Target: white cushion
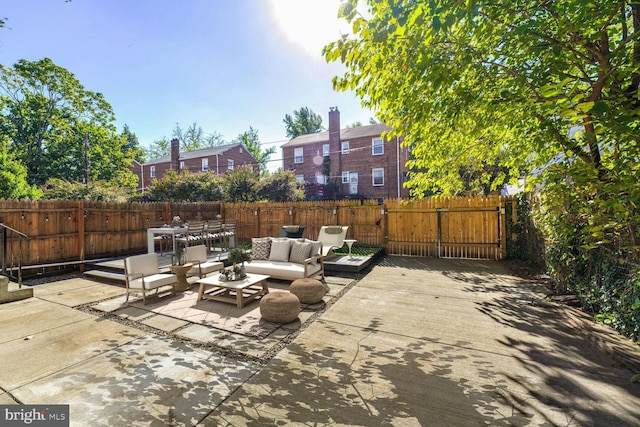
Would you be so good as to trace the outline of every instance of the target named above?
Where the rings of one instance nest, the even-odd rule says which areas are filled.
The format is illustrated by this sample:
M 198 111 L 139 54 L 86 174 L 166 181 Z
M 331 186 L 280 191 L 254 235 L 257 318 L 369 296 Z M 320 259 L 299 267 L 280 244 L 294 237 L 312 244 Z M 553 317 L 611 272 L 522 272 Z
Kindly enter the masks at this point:
M 188 269 L 187 275 L 198 275 L 201 273 L 205 275 L 209 273 L 221 270 L 224 266 L 223 262 L 211 261 L 206 261 L 199 264 L 195 264 L 189 271 Z
M 172 285 L 177 282 L 177 276 L 173 274 L 163 273 L 159 273 L 144 277 L 144 281 L 145 289 L 154 289 L 159 287 L 168 285 Z M 129 281 L 129 288 L 134 289 L 142 289 L 142 279 L 135 279 Z
M 245 268 L 248 273 L 261 274 L 268 275 L 274 279 L 289 280 L 304 278 L 304 265 L 290 262 L 276 262 L 260 260 L 257 260 L 250 263 L 245 264 Z M 307 265 L 307 276 L 312 277 L 321 270 L 321 265 Z
M 289 261 L 290 249 L 291 245 L 291 241 L 287 239 L 273 239 L 271 246 L 271 250 L 269 258 L 269 261 L 276 261 L 285 262 Z

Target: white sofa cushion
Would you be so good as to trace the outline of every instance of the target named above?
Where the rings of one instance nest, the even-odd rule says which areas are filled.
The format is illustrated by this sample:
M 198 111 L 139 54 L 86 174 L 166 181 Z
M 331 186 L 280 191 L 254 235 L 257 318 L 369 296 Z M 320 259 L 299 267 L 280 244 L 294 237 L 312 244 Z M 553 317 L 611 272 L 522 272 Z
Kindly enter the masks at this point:
M 288 239 L 273 239 L 271 246 L 271 251 L 269 257 L 269 261 L 274 261 L 285 262 L 289 261 L 290 252 L 291 244 L 292 242 Z
M 304 265 L 291 262 L 278 262 L 262 260 L 256 260 L 249 263 L 245 264 L 246 271 L 249 273 L 269 275 L 271 277 L 275 279 L 288 280 L 294 280 L 304 278 Z M 307 277 L 312 277 L 321 270 L 320 264 L 314 265 L 309 264 L 307 267 Z

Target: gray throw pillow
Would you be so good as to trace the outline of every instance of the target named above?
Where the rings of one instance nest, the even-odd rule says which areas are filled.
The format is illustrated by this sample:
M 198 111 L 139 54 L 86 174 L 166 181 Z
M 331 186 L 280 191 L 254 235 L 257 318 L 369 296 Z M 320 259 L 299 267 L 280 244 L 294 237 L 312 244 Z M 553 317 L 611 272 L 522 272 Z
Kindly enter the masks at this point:
M 289 261 L 291 241 L 284 239 L 286 240 L 273 239 L 271 245 L 271 250 L 269 258 L 270 261 L 278 261 L 285 262 Z
M 252 243 L 251 260 L 268 260 L 270 255 L 271 249 L 271 238 L 252 238 Z
M 309 258 L 309 253 L 311 249 L 311 244 L 302 242 L 294 241 L 291 248 L 290 254 L 289 261 L 294 263 L 303 264 L 305 259 Z

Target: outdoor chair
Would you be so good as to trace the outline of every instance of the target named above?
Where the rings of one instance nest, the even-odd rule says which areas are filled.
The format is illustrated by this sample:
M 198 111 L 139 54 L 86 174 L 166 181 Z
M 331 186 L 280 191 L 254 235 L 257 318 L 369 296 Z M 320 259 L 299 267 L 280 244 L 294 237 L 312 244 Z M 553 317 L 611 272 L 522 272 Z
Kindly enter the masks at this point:
M 225 221 L 223 229 L 223 238 L 226 242 L 226 248 L 235 247 L 235 242 L 237 219 L 230 219 Z M 233 246 L 232 242 L 233 240 Z
M 128 301 L 130 293 L 135 293 L 142 294 L 144 304 L 146 305 L 147 301 L 147 294 L 153 292 L 158 295 L 159 289 L 163 287 L 170 287 L 172 295 L 175 291 L 174 286 L 177 282 L 177 275 L 169 273 L 161 273 L 159 269 L 158 256 L 156 253 L 126 257 L 124 262 L 125 268 L 126 292 L 126 301 Z
M 214 245 L 218 245 L 222 246 L 223 239 L 224 239 L 222 227 L 222 220 L 215 219 L 217 220 L 210 220 L 207 222 L 207 226 L 205 230 L 205 235 L 207 250 L 209 253 L 214 246 Z
M 180 246 L 184 246 L 185 249 L 190 246 L 202 244 L 205 240 L 206 241 L 204 229 L 205 225 L 204 221 L 189 221 L 186 232 L 176 238 L 176 245 Z
M 306 226 L 294 225 L 286 225 L 281 228 L 278 237 L 297 238 L 302 238 Z
M 202 245 L 186 247 L 186 263 L 193 263 L 193 267 L 187 271 L 187 276 L 192 276 L 196 275 L 202 278 L 210 273 L 222 270 L 224 267 L 224 262 L 208 260 L 206 247 Z
M 326 257 L 333 252 L 333 249 L 338 249 L 342 248 L 345 242 L 346 234 L 349 226 L 321 226 L 317 240 L 322 243 L 322 253 L 324 257 Z

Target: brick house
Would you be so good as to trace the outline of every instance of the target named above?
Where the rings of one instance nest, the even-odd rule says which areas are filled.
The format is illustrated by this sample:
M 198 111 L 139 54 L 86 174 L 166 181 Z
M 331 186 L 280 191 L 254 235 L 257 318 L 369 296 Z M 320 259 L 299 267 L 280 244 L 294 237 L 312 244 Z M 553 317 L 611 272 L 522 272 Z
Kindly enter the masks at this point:
M 171 143 L 171 154 L 142 164 L 134 161 L 131 169 L 138 177 L 138 192 L 144 193 L 145 189 L 149 187 L 154 179 L 161 179 L 169 170 L 180 171 L 188 170 L 194 172 L 210 171 L 217 175 L 221 175 L 240 166 L 250 165 L 258 170 L 259 166 L 256 160 L 242 143 L 237 143 L 185 152 L 179 152 L 179 141 L 175 138 Z
M 297 180 L 305 183 L 306 198 L 315 198 L 338 199 L 350 197 L 369 198 L 384 198 L 409 197 L 408 189 L 403 187 L 407 171 L 408 149 L 400 147 L 401 138 L 387 139 L 382 137 L 383 132 L 391 130 L 387 125 L 379 124 L 340 129 L 340 114 L 336 106 L 329 110 L 329 130 L 316 133 L 298 136 L 283 145 L 283 169 L 294 171 Z

